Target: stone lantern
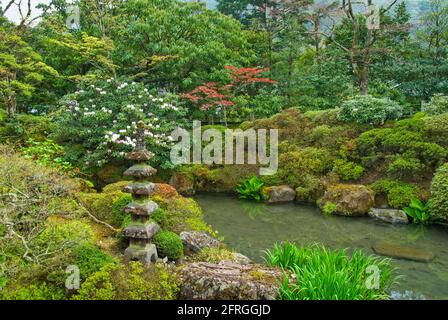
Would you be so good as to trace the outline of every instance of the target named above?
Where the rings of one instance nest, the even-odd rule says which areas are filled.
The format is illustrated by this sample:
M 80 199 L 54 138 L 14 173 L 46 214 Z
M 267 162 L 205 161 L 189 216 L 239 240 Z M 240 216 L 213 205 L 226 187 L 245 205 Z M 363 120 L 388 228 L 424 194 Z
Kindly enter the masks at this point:
M 158 209 L 158 204 L 150 200 L 150 196 L 154 193 L 156 185 L 148 179 L 158 171 L 145 163 L 155 155 L 146 149 L 145 142 L 145 126 L 142 120 L 137 124 L 136 145 L 133 151 L 126 154 L 126 159 L 134 161 L 134 165 L 125 171 L 124 175 L 135 178 L 135 181 L 125 187 L 123 191 L 132 194 L 133 201 L 124 208 L 124 213 L 132 215 L 132 221 L 124 230 L 124 236 L 129 239 L 129 246 L 125 251 L 124 256 L 125 262 L 135 261 L 139 261 L 144 264 L 156 263 L 158 257 L 156 247 L 151 241 L 152 237 L 159 231 L 160 226 L 150 221 L 150 217 L 154 211 Z

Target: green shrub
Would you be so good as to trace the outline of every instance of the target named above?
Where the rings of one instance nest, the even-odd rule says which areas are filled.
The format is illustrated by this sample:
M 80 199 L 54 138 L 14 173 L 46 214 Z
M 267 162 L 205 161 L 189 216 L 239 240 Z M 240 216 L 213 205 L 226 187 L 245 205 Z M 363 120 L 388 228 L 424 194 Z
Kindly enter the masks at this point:
M 82 283 L 81 287 L 73 298 L 76 300 L 171 300 L 175 299 L 179 289 L 178 278 L 175 273 L 165 266 L 160 264 L 145 266 L 138 262 L 131 262 L 128 267 L 122 264 L 110 264 L 105 266 L 95 273 L 90 276 Z
M 79 193 L 78 198 L 85 208 L 97 218 L 102 221 L 104 221 L 115 226 L 121 226 L 123 220 L 125 216 L 124 213 L 120 213 L 119 210 L 123 205 L 125 203 L 130 200 L 129 195 L 120 191 L 113 191 L 107 192 L 104 190 L 100 193 Z
M 25 287 L 21 286 L 11 288 L 7 288 L 3 290 L 0 290 L 0 299 L 3 300 L 63 300 L 65 297 L 65 293 L 64 289 L 55 287 L 44 282 L 37 284 L 29 284 Z
M 153 196 L 152 200 L 159 204 L 159 207 L 164 210 L 165 214 L 164 218 L 160 222 L 162 229 L 174 232 L 178 234 L 183 231 L 203 231 L 214 235 L 214 233 L 210 226 L 206 224 L 203 218 L 203 213 L 197 202 L 194 199 L 181 197 L 174 197 L 169 199 L 165 199 L 157 196 Z
M 424 126 L 425 133 L 431 141 L 443 146 L 448 147 L 448 112 L 443 114 L 437 115 L 429 117 L 425 117 L 423 120 L 425 127 Z
M 23 144 L 30 139 L 37 141 L 44 141 L 53 133 L 55 126 L 51 119 L 49 117 L 41 116 L 37 116 L 26 114 L 18 114 L 13 117 L 5 118 L 0 125 L 0 141 L 5 142 L 9 142 L 19 144 Z
M 356 180 L 360 178 L 364 172 L 364 168 L 360 165 L 356 164 L 356 163 L 341 159 L 336 159 L 334 163 L 333 171 L 338 174 L 339 177 L 343 180 Z
M 285 184 L 296 188 L 306 186 L 307 180 L 312 179 L 311 176 L 316 178 L 325 174 L 332 169 L 334 157 L 329 149 L 325 148 L 320 148 L 306 147 L 304 148 L 298 148 L 279 155 L 279 167 L 275 176 Z
M 115 262 L 115 259 L 113 257 L 102 251 L 97 247 L 90 244 L 86 244 L 79 247 L 74 251 L 75 259 L 75 264 L 79 267 L 81 279 L 85 279 L 102 268 L 107 265 Z
M 387 292 L 395 282 L 396 278 L 393 274 L 394 270 L 391 266 L 389 259 L 382 259 L 366 255 L 362 250 L 356 250 L 349 256 L 345 250 L 332 251 L 320 246 L 304 247 L 299 248 L 290 242 L 282 245 L 275 245 L 273 251 L 266 251 L 268 265 L 285 268 L 295 275 L 295 280 L 286 274 L 280 288 L 280 298 L 286 300 L 377 300 L 388 299 Z M 376 287 L 371 280 L 372 267 L 378 268 L 379 281 Z
M 163 257 L 167 257 L 171 260 L 177 260 L 183 256 L 183 244 L 181 238 L 176 233 L 168 231 L 160 231 L 154 236 L 153 241 L 156 246 L 160 256 Z
M 398 181 L 390 180 L 378 180 L 370 186 L 377 195 L 382 194 L 387 197 L 388 205 L 393 208 L 400 209 L 404 208 L 410 203 L 412 199 L 417 197 L 420 192 L 420 187 L 410 184 L 403 183 Z
M 63 160 L 64 158 L 64 148 L 53 141 L 48 139 L 42 142 L 36 141 L 31 139 L 27 141 L 27 147 L 23 148 L 22 151 L 24 154 L 26 159 L 30 159 L 35 161 L 41 165 L 55 168 L 59 171 L 64 172 L 70 172 L 74 169 L 72 165 L 68 162 Z
M 421 164 L 420 160 L 412 157 L 404 157 L 398 156 L 393 162 L 389 164 L 387 172 L 393 177 L 402 178 L 409 176 L 414 176 L 414 177 L 419 175 L 423 169 L 423 165 Z
M 112 205 L 114 217 L 114 224 L 117 226 L 122 226 L 128 215 L 123 212 L 124 208 L 133 200 L 132 195 L 128 194 L 124 194 L 113 201 Z
M 408 118 L 400 120 L 395 123 L 394 127 L 404 129 L 410 131 L 421 132 L 423 131 L 425 127 L 425 123 L 424 118 L 426 117 L 424 113 L 415 113 L 412 118 Z
M 355 122 L 361 124 L 365 124 L 380 125 L 384 124 L 386 120 L 396 120 L 402 117 L 403 113 L 403 109 L 398 103 L 387 98 L 377 98 L 370 96 L 356 96 L 354 99 L 345 101 L 342 105 L 338 117 L 339 120 L 347 122 Z
M 444 222 L 448 222 L 448 163 L 447 163 L 438 168 L 433 178 L 431 185 L 431 198 L 429 204 L 429 208 L 431 215 L 435 220 L 439 220 Z
M 448 96 L 440 94 L 436 94 L 438 95 L 433 96 L 429 102 L 423 104 L 422 108 L 422 112 L 426 113 L 428 115 L 437 115 L 445 113 L 448 113 Z
M 420 174 L 424 170 L 432 170 L 446 160 L 447 154 L 447 149 L 435 143 L 429 142 L 430 138 L 425 135 L 423 131 L 418 130 L 414 131 L 409 130 L 410 126 L 401 123 L 392 128 L 378 129 L 374 129 L 366 132 L 360 135 L 357 140 L 357 148 L 363 164 L 369 167 L 380 167 L 377 162 L 391 159 L 393 163 L 389 169 L 392 175 L 402 176 L 411 175 L 411 176 Z
M 323 125 L 333 126 L 341 124 L 340 120 L 338 120 L 338 114 L 340 113 L 340 109 L 336 109 L 318 110 L 308 111 L 304 113 L 304 116 L 311 120 L 314 124 L 318 126 Z
M 0 268 L 3 276 L 9 280 L 14 279 L 24 274 L 31 274 L 30 267 L 35 264 L 41 266 L 39 271 L 43 278 L 52 270 L 63 264 L 67 265 L 70 250 L 84 241 L 90 241 L 93 235 L 90 227 L 82 222 L 71 220 L 83 211 L 73 200 L 73 194 L 78 191 L 79 186 L 77 182 L 59 173 L 54 169 L 43 167 L 0 145 L 0 188 L 2 195 L 0 202 L 1 212 L 0 232 L 4 232 L 0 238 L 0 252 L 8 258 Z M 4 229 L 7 221 L 8 227 Z
M 47 228 L 38 236 L 38 241 L 41 246 L 46 246 L 51 250 L 55 250 L 59 246 L 64 243 L 69 246 L 74 247 L 81 245 L 86 244 L 93 241 L 93 232 L 91 226 L 85 223 L 78 221 L 74 220 L 69 222 L 59 223 L 53 223 L 49 224 Z
M 164 225 L 165 222 L 167 218 L 167 214 L 165 210 L 161 208 L 159 208 L 153 212 L 151 216 L 151 219 L 155 222 L 160 225 Z
M 259 201 L 262 199 L 261 191 L 264 185 L 264 181 L 263 183 L 258 177 L 254 176 L 253 177 L 238 184 L 235 190 L 239 198 L 242 199 L 252 200 Z
M 337 209 L 337 205 L 335 203 L 331 202 L 328 202 L 323 206 L 322 210 L 325 215 L 330 216 L 334 213 L 335 213 Z
M 322 197 L 325 191 L 325 188 L 323 184 L 320 179 L 312 175 L 304 175 L 303 178 L 304 185 L 296 188 L 296 200 L 300 202 L 311 203 L 315 203 L 318 199 Z

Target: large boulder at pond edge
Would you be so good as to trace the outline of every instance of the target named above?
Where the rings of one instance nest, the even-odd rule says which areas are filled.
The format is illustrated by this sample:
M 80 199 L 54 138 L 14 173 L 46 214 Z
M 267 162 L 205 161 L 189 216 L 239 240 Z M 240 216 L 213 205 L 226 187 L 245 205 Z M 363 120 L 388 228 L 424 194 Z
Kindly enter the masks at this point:
M 272 203 L 289 202 L 294 201 L 296 195 L 296 191 L 290 187 L 286 185 L 281 185 L 283 186 L 278 186 L 264 187 L 262 190 L 263 199 L 267 201 L 268 203 Z
M 409 220 L 406 214 L 403 210 L 391 209 L 384 209 L 372 208 L 368 213 L 369 216 L 376 219 L 389 223 L 398 224 L 408 224 Z
M 371 208 L 375 205 L 375 199 L 374 192 L 365 186 L 363 185 L 358 185 L 338 184 L 329 186 L 323 197 L 320 201 L 319 205 L 321 209 L 325 208 L 327 204 L 333 204 L 335 207 L 332 213 L 337 215 L 352 216 L 365 216 Z
M 182 282 L 181 286 L 180 295 L 181 299 L 194 300 L 272 300 L 277 298 L 279 290 L 278 287 L 283 274 L 280 270 L 257 264 L 241 264 L 228 261 L 222 261 L 218 264 L 204 262 L 192 263 L 185 266 L 181 273 Z
M 221 246 L 221 242 L 204 232 L 192 231 L 185 231 L 180 233 L 180 237 L 184 245 L 185 250 L 187 254 L 192 253 L 196 253 L 207 247 L 217 247 Z
M 170 179 L 169 184 L 174 187 L 177 191 L 179 193 L 182 195 L 186 196 L 190 196 L 195 194 L 194 181 L 194 177 L 190 174 L 182 172 L 176 172 Z

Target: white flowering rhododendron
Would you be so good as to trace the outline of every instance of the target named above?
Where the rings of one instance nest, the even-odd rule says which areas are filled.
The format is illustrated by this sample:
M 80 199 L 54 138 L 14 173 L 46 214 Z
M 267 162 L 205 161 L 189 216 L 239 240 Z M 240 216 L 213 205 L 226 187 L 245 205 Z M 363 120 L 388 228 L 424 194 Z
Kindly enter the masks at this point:
M 58 139 L 68 145 L 67 154 L 68 159 L 81 167 L 103 166 L 110 162 L 123 160 L 123 156 L 135 146 L 135 132 L 137 122 L 143 120 L 146 125 L 145 135 L 148 149 L 155 153 L 154 163 L 166 167 L 173 165 L 169 161 L 169 151 L 172 141 L 170 134 L 175 127 L 188 125 L 184 121 L 186 110 L 181 106 L 177 96 L 170 94 L 159 95 L 155 90 L 151 90 L 140 83 L 109 79 L 104 81 L 97 81 L 93 84 L 85 85 L 74 93 L 66 96 L 63 102 L 64 108 L 57 117 L 57 131 Z M 69 151 L 73 148 L 74 152 Z

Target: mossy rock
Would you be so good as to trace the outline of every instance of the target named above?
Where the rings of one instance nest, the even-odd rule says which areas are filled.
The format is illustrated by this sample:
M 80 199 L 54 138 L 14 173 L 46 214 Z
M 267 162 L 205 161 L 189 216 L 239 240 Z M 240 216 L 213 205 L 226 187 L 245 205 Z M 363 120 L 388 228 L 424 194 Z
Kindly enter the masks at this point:
M 233 193 L 237 185 L 242 181 L 253 176 L 258 174 L 258 165 L 249 165 L 229 165 L 216 168 L 210 168 L 206 166 L 202 166 L 194 167 L 193 172 L 195 179 L 195 187 L 196 191 L 201 192 Z
M 130 181 L 119 181 L 105 186 L 102 191 L 104 193 L 111 193 L 122 192 L 124 187 L 127 187 L 125 186 L 129 185 Z
M 90 213 L 100 220 L 117 226 L 117 217 L 114 213 L 114 204 L 117 200 L 126 195 L 126 194 L 120 191 L 113 191 L 115 192 L 99 193 L 79 193 L 78 198 Z
M 129 168 L 124 165 L 113 164 L 109 164 L 105 166 L 104 166 L 94 173 L 96 177 L 96 181 L 99 186 L 102 186 L 115 183 L 124 179 L 123 174 L 123 173 L 127 168 Z
M 195 194 L 195 180 L 193 174 L 189 172 L 185 172 L 179 171 L 181 172 L 176 172 L 170 179 L 170 185 L 174 187 L 179 193 L 183 195 L 190 196 Z
M 336 185 L 329 186 L 323 198 L 320 200 L 319 205 L 322 210 L 328 211 L 328 207 L 327 204 L 331 203 L 333 208 L 332 213 L 337 215 L 352 216 L 365 216 L 371 208 L 375 205 L 375 199 L 373 191 L 362 185 L 356 185 L 338 184 Z

